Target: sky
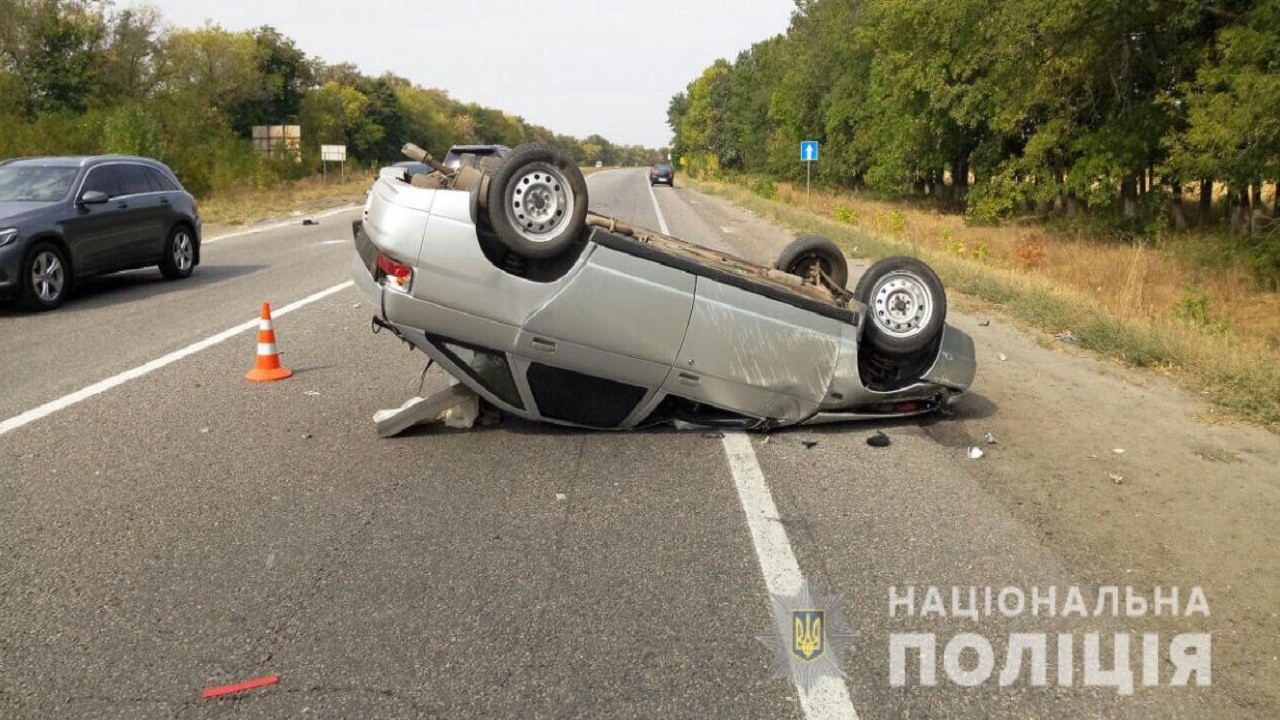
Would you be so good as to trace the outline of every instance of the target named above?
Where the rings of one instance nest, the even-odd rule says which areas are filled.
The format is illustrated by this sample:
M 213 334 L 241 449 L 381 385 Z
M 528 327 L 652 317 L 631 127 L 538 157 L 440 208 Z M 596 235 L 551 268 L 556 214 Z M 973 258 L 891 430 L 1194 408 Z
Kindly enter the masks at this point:
M 173 26 L 194 27 L 210 21 L 232 31 L 270 25 L 296 41 L 305 52 L 333 64 L 349 61 L 371 76 L 389 71 L 424 86 L 444 88 L 456 99 L 495 107 L 556 131 L 581 137 L 597 133 L 616 143 L 663 147 L 672 139 L 665 116 L 670 99 L 720 56 L 731 60 L 753 43 L 786 31 L 795 0 L 377 0 L 308 0 L 299 4 L 258 0 L 150 0 Z

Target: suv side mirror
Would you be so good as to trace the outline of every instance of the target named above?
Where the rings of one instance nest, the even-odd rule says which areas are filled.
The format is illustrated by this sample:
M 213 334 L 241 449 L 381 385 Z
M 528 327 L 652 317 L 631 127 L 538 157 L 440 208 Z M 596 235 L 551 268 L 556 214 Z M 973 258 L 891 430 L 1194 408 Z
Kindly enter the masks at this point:
M 79 204 L 84 205 L 95 205 L 104 204 L 109 201 L 109 197 L 103 192 L 95 190 L 90 190 L 83 193 L 79 200 Z

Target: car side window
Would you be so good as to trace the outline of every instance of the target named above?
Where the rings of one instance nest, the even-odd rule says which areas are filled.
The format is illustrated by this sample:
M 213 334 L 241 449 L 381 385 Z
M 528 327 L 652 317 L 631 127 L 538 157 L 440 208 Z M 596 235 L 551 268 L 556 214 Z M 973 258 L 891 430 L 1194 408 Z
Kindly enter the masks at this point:
M 90 191 L 96 191 L 104 193 L 109 198 L 121 195 L 113 166 L 99 166 L 89 170 L 82 187 L 81 194 Z
M 133 164 L 122 164 L 114 166 L 120 183 L 122 195 L 130 195 L 154 192 L 160 189 L 153 186 L 146 167 Z
M 151 167 L 146 167 L 145 169 L 153 185 L 158 190 L 168 192 L 178 191 L 179 189 L 175 183 L 166 175 L 158 169 Z

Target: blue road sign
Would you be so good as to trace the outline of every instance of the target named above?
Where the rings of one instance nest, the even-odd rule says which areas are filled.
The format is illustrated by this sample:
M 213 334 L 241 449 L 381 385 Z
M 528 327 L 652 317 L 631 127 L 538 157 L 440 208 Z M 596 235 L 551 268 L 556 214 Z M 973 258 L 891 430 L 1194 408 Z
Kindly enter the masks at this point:
M 819 159 L 819 141 L 802 141 L 800 147 L 800 157 L 802 161 L 813 162 Z

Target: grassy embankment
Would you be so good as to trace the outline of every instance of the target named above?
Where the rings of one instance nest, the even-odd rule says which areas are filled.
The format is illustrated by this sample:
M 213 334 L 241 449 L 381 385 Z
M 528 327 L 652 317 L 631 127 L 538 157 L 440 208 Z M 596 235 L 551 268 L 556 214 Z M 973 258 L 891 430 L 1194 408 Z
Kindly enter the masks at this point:
M 269 188 L 242 187 L 218 193 L 199 203 L 203 223 L 210 225 L 238 225 L 263 219 L 285 217 L 295 212 L 304 214 L 342 206 L 363 203 L 373 177 L 369 174 L 348 172 L 345 181 L 331 175 L 328 179 L 317 178 L 288 182 Z
M 802 233 L 818 233 L 831 237 L 852 254 L 874 258 L 894 254 L 913 254 L 931 263 L 948 286 L 1041 331 L 1073 333 L 1080 345 L 1127 364 L 1163 370 L 1196 387 L 1233 414 L 1280 429 L 1280 294 L 1260 290 L 1247 268 L 1227 260 L 1212 266 L 1185 260 L 1196 248 L 1186 245 L 1123 244 L 1059 236 L 1038 227 L 969 227 L 962 218 L 902 203 L 878 201 L 851 193 L 813 192 L 810 209 L 806 209 L 805 189 L 779 183 L 768 198 L 737 184 L 687 179 L 692 187 L 718 195 Z

